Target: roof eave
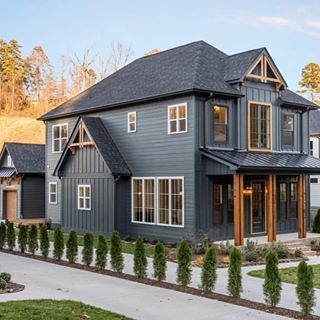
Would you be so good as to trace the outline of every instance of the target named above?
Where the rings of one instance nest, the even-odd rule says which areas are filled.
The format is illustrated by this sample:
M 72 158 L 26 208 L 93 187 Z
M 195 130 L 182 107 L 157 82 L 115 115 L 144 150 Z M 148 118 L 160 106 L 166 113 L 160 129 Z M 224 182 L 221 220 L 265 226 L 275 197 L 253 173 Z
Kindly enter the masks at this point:
M 316 106 L 317 105 L 312 105 L 293 102 L 288 101 L 284 100 L 280 97 L 281 105 L 293 106 L 301 108 L 302 107 L 307 109 L 318 110 L 320 107 Z

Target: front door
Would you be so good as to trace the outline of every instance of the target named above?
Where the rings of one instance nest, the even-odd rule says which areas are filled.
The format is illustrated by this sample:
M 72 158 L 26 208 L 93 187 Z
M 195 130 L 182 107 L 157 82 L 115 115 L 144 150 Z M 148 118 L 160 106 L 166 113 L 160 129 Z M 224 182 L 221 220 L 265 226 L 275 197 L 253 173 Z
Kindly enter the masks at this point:
M 16 196 L 16 192 L 14 191 L 7 191 L 6 194 L 6 218 L 10 221 L 12 221 L 16 219 L 16 200 L 17 202 Z
M 253 180 L 252 183 L 251 207 L 251 234 L 259 233 L 263 233 L 266 232 L 266 217 L 265 213 L 266 207 L 266 194 L 265 196 L 266 190 L 266 182 L 262 180 Z

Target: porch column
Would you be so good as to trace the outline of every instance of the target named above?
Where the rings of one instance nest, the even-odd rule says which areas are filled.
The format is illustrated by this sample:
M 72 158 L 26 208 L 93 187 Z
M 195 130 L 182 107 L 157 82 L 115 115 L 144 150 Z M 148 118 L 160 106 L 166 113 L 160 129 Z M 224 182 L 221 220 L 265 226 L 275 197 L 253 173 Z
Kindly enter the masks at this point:
M 243 193 L 243 175 L 241 174 L 235 174 L 234 177 L 234 242 L 235 246 L 239 246 L 244 244 L 244 214 Z
M 305 175 L 299 175 L 298 180 L 298 238 L 306 238 L 306 205 L 305 184 Z
M 276 176 L 274 175 L 268 175 L 267 180 L 267 192 L 268 190 L 267 197 L 267 230 L 268 242 L 271 242 L 276 241 Z

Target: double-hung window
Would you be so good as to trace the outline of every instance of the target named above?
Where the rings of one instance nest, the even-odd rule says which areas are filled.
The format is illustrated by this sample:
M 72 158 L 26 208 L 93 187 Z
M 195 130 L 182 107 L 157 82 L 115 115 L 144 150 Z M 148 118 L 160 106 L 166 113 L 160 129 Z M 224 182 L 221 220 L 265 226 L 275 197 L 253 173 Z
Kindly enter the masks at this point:
M 49 185 L 49 204 L 57 204 L 57 182 L 50 182 Z
M 294 115 L 292 114 L 282 114 L 282 148 L 292 150 L 294 147 Z
M 78 185 L 78 210 L 91 210 L 91 185 Z
M 180 104 L 168 106 L 168 133 L 171 134 L 182 133 L 187 132 L 187 103 L 184 103 Z
M 68 137 L 68 124 L 63 124 L 59 125 L 54 125 L 52 128 L 52 149 L 53 153 L 57 153 L 62 152 L 67 143 Z
M 213 118 L 214 142 L 217 143 L 226 143 L 227 141 L 228 120 L 228 111 L 227 107 L 214 105 L 216 106 L 213 106 Z
M 131 133 L 136 132 L 136 123 L 137 117 L 136 112 L 132 112 L 128 113 L 128 133 Z

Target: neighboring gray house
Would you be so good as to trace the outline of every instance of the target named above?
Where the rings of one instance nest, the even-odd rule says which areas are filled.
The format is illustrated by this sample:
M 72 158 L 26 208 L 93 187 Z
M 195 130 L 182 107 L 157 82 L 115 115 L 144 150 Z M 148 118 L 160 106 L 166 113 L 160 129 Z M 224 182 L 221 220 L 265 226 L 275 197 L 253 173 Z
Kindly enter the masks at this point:
M 233 55 L 227 55 L 202 40 L 138 59 L 40 118 L 46 125 L 46 217 L 54 224 L 61 224 L 64 230 L 74 229 L 80 232 L 90 230 L 96 233 L 110 234 L 116 228 L 124 236 L 135 237 L 141 235 L 148 239 L 160 238 L 165 241 L 178 241 L 182 238 L 194 239 L 205 234 L 217 240 L 234 239 L 237 245 L 242 244 L 245 236 L 267 235 L 269 241 L 275 240 L 278 233 L 299 231 L 299 237 L 305 237 L 309 219 L 308 188 L 306 181 L 311 173 L 320 174 L 320 161 L 309 156 L 309 111 L 318 108 L 315 104 L 289 90 L 285 81 L 265 47 Z

